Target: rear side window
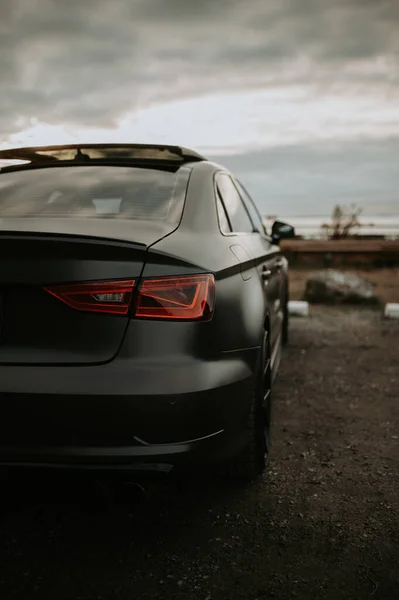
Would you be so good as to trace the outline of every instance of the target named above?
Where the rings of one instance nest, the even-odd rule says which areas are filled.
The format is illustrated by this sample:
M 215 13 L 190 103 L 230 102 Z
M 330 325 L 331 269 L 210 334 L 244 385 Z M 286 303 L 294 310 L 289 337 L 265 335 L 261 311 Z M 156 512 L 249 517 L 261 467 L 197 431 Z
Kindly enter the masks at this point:
M 184 204 L 190 169 L 183 167 L 173 172 L 164 170 L 127 167 L 93 166 L 57 167 L 0 173 L 0 218 L 10 217 L 15 218 L 94 218 L 109 219 L 171 221 L 179 223 Z
M 231 233 L 232 231 L 230 223 L 227 216 L 226 211 L 220 196 L 218 192 L 217 197 L 217 209 L 220 229 L 222 233 Z
M 240 233 L 252 233 L 254 230 L 254 226 L 250 218 L 236 187 L 230 177 L 226 174 L 219 174 L 216 181 L 218 192 L 223 203 L 233 232 Z
M 262 233 L 264 232 L 264 228 L 261 217 L 251 197 L 244 187 L 239 181 L 235 180 L 235 183 L 242 199 L 250 216 L 252 221 L 259 232 Z

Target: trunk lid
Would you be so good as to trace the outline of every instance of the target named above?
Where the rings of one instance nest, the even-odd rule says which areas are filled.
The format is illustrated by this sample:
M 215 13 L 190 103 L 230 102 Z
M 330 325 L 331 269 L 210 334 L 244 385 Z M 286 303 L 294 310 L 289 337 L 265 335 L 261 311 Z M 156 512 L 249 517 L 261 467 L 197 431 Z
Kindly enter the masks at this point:
M 129 319 L 128 315 L 112 315 L 75 310 L 47 292 L 43 286 L 98 281 L 108 281 L 128 279 L 138 281 L 145 261 L 147 246 L 143 244 L 125 243 L 97 238 L 85 238 L 77 236 L 37 235 L 29 233 L 7 234 L 3 231 L 0 235 L 0 250 L 2 258 L 0 265 L 0 364 L 95 364 L 112 360 L 117 353 L 123 339 Z

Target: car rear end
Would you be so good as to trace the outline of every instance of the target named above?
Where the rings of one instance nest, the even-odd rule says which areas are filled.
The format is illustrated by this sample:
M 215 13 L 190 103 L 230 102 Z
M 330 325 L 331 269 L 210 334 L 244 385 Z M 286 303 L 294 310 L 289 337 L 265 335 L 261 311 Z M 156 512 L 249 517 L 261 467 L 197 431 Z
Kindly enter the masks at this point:
M 236 353 L 222 357 L 217 348 L 213 316 L 215 304 L 215 279 L 212 273 L 185 261 L 184 257 L 157 255 L 154 244 L 177 229 L 182 215 L 190 174 L 190 166 L 161 168 L 78 165 L 12 171 L 0 173 L 0 246 L 3 259 L 0 264 L 0 393 L 2 413 L 0 423 L 0 465 L 170 470 L 174 466 L 215 461 L 234 452 L 241 442 L 238 433 L 247 408 L 241 398 L 247 398 L 252 379 L 251 367 Z M 147 277 L 145 267 L 150 257 L 158 275 Z

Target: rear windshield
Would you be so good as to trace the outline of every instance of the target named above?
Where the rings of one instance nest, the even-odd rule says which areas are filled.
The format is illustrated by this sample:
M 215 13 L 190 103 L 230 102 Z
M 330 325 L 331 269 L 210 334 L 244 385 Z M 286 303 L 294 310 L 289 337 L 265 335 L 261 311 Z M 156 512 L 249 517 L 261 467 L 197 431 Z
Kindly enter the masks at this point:
M 152 169 L 124 167 L 98 166 L 57 167 L 0 173 L 0 218 L 85 218 L 170 221 L 179 222 L 184 204 L 190 169 L 184 166 L 174 172 Z

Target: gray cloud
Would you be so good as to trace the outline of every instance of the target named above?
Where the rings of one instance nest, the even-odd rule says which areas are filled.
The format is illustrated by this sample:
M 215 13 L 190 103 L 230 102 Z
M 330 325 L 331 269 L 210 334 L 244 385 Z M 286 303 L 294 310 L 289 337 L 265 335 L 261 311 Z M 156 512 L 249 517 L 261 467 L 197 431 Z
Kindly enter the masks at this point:
M 67 0 L 14 0 L 0 3 L 0 141 L 6 141 L 9 136 L 28 127 L 31 117 L 50 124 L 80 127 L 113 128 L 119 118 L 132 111 L 156 103 L 214 92 L 300 86 L 312 97 L 353 97 L 389 100 L 392 106 L 399 103 L 399 3 L 394 0 L 231 0 L 225 2 L 210 0 Z M 284 215 L 327 212 L 335 202 L 360 202 L 369 210 L 397 211 L 399 180 L 396 157 L 399 153 L 399 139 L 388 137 L 377 142 L 357 139 L 344 143 L 312 143 L 216 158 L 238 173 L 265 211 Z M 389 124 L 385 123 L 382 131 L 389 132 Z
M 397 167 L 397 157 L 399 153 L 399 138 L 394 137 L 374 142 L 364 140 L 342 144 L 336 142 L 295 145 L 288 147 L 275 148 L 234 156 L 213 156 L 215 161 L 225 165 L 235 173 L 253 196 L 263 213 L 284 216 L 329 214 L 336 203 L 350 204 L 355 203 L 363 207 L 365 215 L 374 215 L 378 213 L 398 214 L 399 200 L 399 171 Z
M 396 87 L 399 78 L 397 73 L 399 4 L 383 0 L 372 2 L 368 0 L 301 0 L 233 0 L 225 3 L 208 0 L 197 3 L 180 0 L 78 0 L 14 0 L 0 7 L 0 131 L 3 138 L 27 125 L 31 116 L 52 124 L 111 127 L 122 114 L 151 103 L 215 91 L 300 83 L 322 87 L 333 86 L 343 92 L 349 87 L 381 85 Z M 307 67 L 298 69 L 298 61 L 305 60 Z

